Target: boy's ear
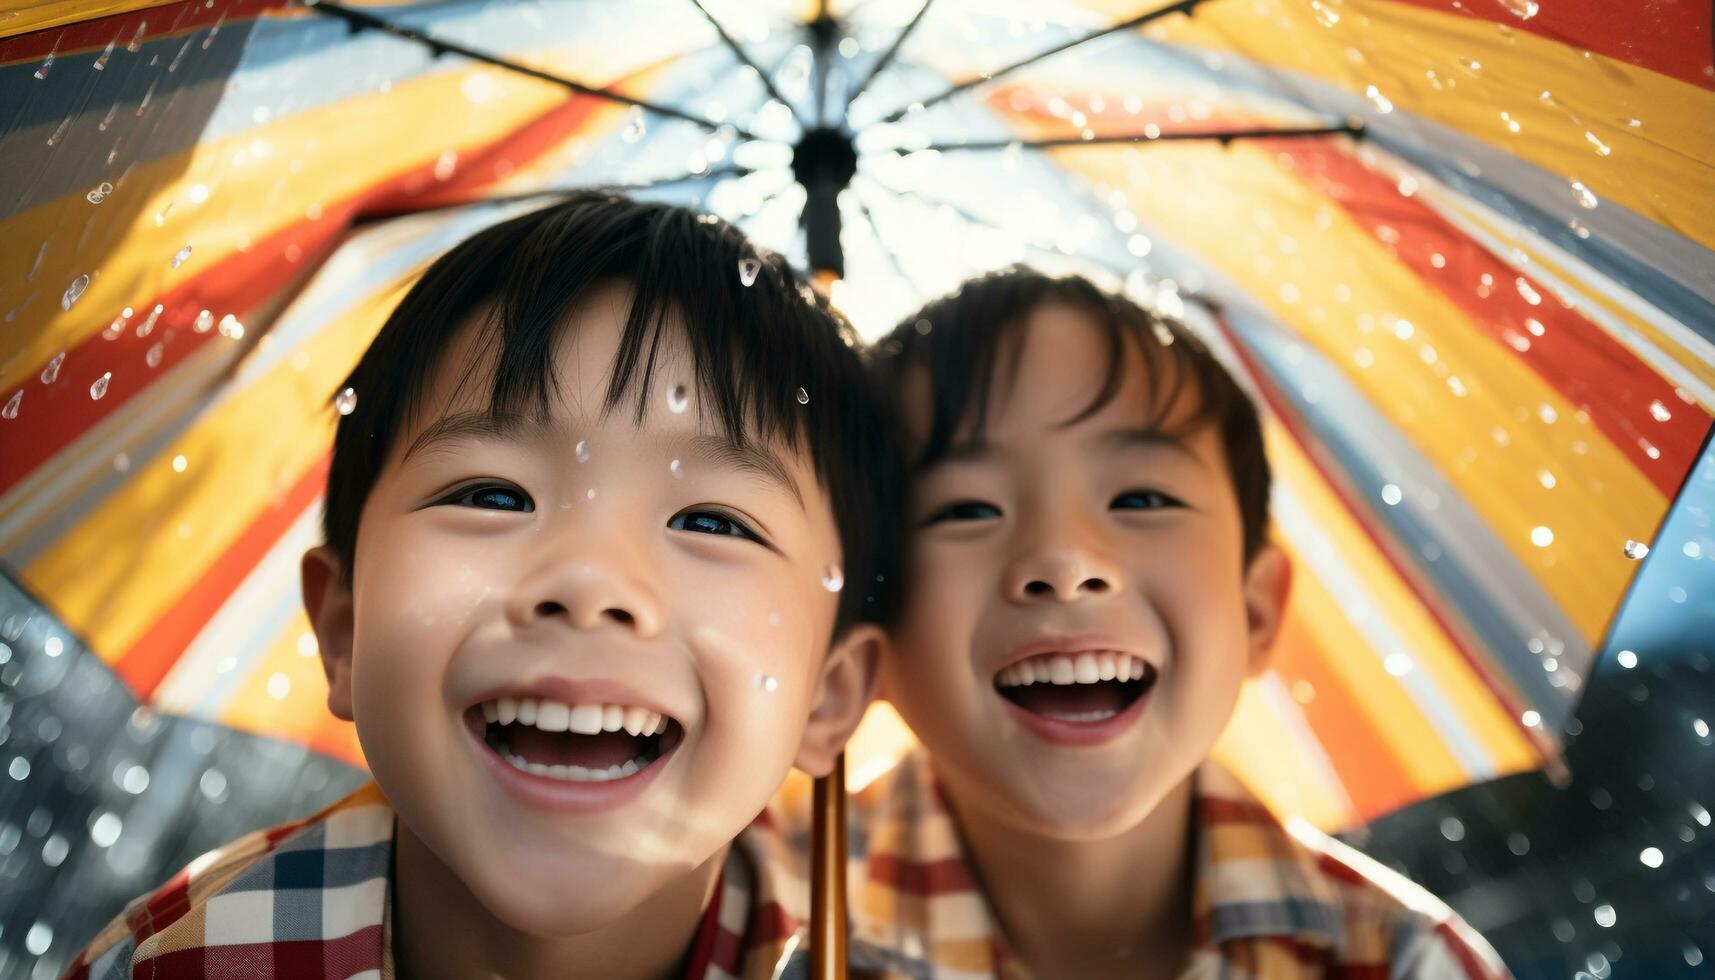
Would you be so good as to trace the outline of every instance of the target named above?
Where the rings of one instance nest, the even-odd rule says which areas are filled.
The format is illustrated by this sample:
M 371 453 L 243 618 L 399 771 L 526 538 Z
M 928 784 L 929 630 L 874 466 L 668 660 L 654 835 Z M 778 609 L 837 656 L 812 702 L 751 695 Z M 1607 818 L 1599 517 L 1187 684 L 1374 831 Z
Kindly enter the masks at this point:
M 831 650 L 819 676 L 811 713 L 794 763 L 796 767 L 817 778 L 831 773 L 834 762 L 861 721 L 874 695 L 882 649 L 886 641 L 884 631 L 874 624 L 860 624 L 850 628 Z
M 1287 606 L 1292 583 L 1292 566 L 1286 552 L 1270 541 L 1261 548 L 1246 570 L 1244 591 L 1250 660 L 1250 676 L 1257 676 L 1267 667 L 1271 650 L 1279 632 Z
M 326 544 L 306 551 L 301 560 L 300 570 L 302 591 L 306 612 L 317 638 L 320 655 L 329 686 L 328 705 L 332 714 L 345 721 L 353 721 L 351 694 L 351 667 L 354 627 L 354 605 L 351 589 L 342 584 L 341 564 L 336 554 Z

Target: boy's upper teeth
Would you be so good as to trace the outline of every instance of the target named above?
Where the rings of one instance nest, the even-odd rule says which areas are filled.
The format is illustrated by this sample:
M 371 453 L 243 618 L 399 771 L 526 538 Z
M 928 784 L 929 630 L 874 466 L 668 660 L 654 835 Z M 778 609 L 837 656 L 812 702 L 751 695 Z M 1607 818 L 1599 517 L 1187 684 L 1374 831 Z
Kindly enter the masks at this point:
M 569 705 L 551 700 L 527 697 L 502 697 L 483 702 L 480 707 L 486 721 L 492 723 L 528 725 L 549 732 L 571 732 L 581 734 L 624 731 L 634 735 L 651 735 L 665 733 L 671 718 L 642 707 L 608 704 L 589 704 Z
M 1144 660 L 1131 654 L 1115 651 L 1102 651 L 1071 654 L 1044 654 L 1010 665 L 999 672 L 996 683 L 1003 687 L 1025 686 L 1035 683 L 1050 683 L 1058 685 L 1089 684 L 1112 680 L 1124 681 L 1142 678 L 1154 670 Z

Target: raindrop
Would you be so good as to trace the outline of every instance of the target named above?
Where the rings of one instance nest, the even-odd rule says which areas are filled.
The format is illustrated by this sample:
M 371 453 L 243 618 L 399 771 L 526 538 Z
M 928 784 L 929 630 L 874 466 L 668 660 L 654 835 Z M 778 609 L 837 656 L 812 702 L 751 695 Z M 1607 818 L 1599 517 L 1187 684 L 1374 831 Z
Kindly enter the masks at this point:
M 53 928 L 45 922 L 37 921 L 31 927 L 25 936 L 25 948 L 31 955 L 41 956 L 51 947 L 53 940 Z M 40 73 L 36 77 L 42 77 Z
M 752 286 L 755 282 L 760 271 L 761 263 L 759 259 L 753 256 L 745 256 L 739 260 L 738 269 L 741 284 L 746 287 Z
M 219 321 L 219 331 L 222 336 L 232 339 L 242 339 L 244 332 L 243 324 L 232 314 L 227 314 Z
M 933 331 L 933 323 L 924 317 L 916 321 L 914 325 L 914 329 L 917 334 L 921 336 L 927 336 Z
M 1530 532 L 1530 538 L 1533 544 L 1539 547 L 1547 547 L 1553 543 L 1554 537 L 1552 530 L 1545 526 L 1537 526 Z
M 643 111 L 640 107 L 634 107 L 631 112 L 629 121 L 622 134 L 622 139 L 627 143 L 637 143 L 646 135 L 647 129 Z
M 1637 666 L 1638 660 L 1636 653 L 1630 650 L 1620 650 L 1616 656 L 1616 660 L 1623 669 L 1633 669 Z
M 1593 209 L 1598 206 L 1599 200 L 1593 191 L 1579 181 L 1571 180 L 1568 185 L 1577 204 L 1584 209 Z
M 188 458 L 182 454 L 178 454 L 172 459 L 171 464 L 174 471 L 181 473 L 185 472 L 188 466 Z
M 99 847 L 108 847 L 117 841 L 122 832 L 123 827 L 121 818 L 114 813 L 104 811 L 96 817 L 91 826 L 90 837 L 91 841 Z
M 158 367 L 162 360 L 164 352 L 164 347 L 161 342 L 157 342 L 148 349 L 145 358 L 148 367 L 153 368 Z
M 1592 132 L 1586 131 L 1585 138 L 1594 148 L 1597 155 L 1604 157 L 1609 156 L 1612 152 L 1610 147 L 1606 144 Z
M 591 500 L 595 499 L 597 492 L 595 488 L 591 487 L 586 492 L 586 499 Z
M 767 621 L 769 626 L 773 627 L 777 627 L 781 620 L 781 614 L 777 611 L 772 611 L 768 614 Z
M 458 153 L 453 150 L 448 150 L 439 155 L 433 169 L 433 175 L 437 181 L 449 181 L 455 174 L 458 161 Z
M 1669 421 L 1672 417 L 1671 413 L 1660 400 L 1651 401 L 1650 410 L 1652 416 L 1656 421 L 1663 422 Z
M 1392 112 L 1394 107 L 1392 102 L 1374 84 L 1366 87 L 1366 95 L 1379 112 L 1386 114 Z
M 580 440 L 574 447 L 575 460 L 580 463 L 586 462 L 591 458 L 591 454 L 587 442 Z
M 1597 924 L 1604 928 L 1610 928 L 1615 925 L 1617 918 L 1616 912 L 1612 906 L 1604 904 L 1595 909 L 1593 915 Z
M 118 39 L 116 36 L 113 40 L 109 41 L 105 48 L 95 61 L 92 66 L 95 71 L 103 71 L 111 57 Z
M 1683 955 L 1686 963 L 1690 966 L 1695 967 L 1702 964 L 1704 958 L 1702 953 L 1698 946 L 1688 943 L 1683 950 Z
M 754 683 L 757 688 L 767 693 L 773 693 L 777 691 L 778 687 L 778 679 L 772 675 L 761 672 L 758 672 L 754 678 Z
M 1623 546 L 1623 552 L 1627 558 L 1634 560 L 1641 560 L 1649 554 L 1651 548 L 1646 544 L 1639 541 L 1628 539 Z
M 1640 854 L 1639 859 L 1642 864 L 1653 869 L 1661 867 L 1664 861 L 1663 852 L 1658 848 L 1652 846 L 1644 849 Z
M 107 392 L 112 375 L 112 372 L 104 372 L 102 376 L 96 379 L 91 385 L 89 389 L 89 393 L 92 400 L 100 400 Z
M 45 80 L 55 61 L 56 56 L 54 52 L 50 51 L 43 63 L 38 68 L 34 74 L 34 78 L 38 80 Z
M 90 282 L 89 274 L 82 274 L 72 281 L 63 294 L 61 302 L 62 310 L 69 311 L 72 307 L 84 293 Z
M 683 476 L 682 467 L 682 462 L 678 459 L 673 459 L 670 463 L 669 468 L 670 472 L 675 478 L 679 478 Z
M 830 592 L 840 592 L 844 584 L 843 572 L 838 566 L 828 565 L 822 572 L 821 581 L 824 588 Z
M 0 418 L 11 420 L 17 418 L 20 408 L 23 391 L 19 388 L 11 397 L 0 410 Z
M 193 250 L 191 246 L 187 244 L 177 251 L 172 258 L 171 263 L 171 267 L 175 269 L 179 268 L 191 255 Z
M 1515 832 L 1508 835 L 1507 844 L 1510 852 L 1517 856 L 1524 856 L 1529 852 L 1530 842 L 1527 836 L 1522 833 Z
M 1399 504 L 1403 498 L 1402 490 L 1396 485 L 1390 483 L 1384 486 L 1381 492 L 1381 496 L 1385 504 L 1392 506 Z
M 111 183 L 107 182 L 103 182 L 97 187 L 92 189 L 86 193 L 86 199 L 92 204 L 98 205 L 104 202 L 107 197 L 113 193 L 113 187 Z
M 1525 727 L 1534 729 L 1541 725 L 1541 716 L 1536 710 L 1526 710 L 1521 716 L 1521 722 Z
M 355 409 L 357 402 L 357 394 L 353 387 L 346 387 L 337 394 L 334 401 L 336 409 L 341 416 L 349 416 Z
M 214 327 L 214 318 L 211 310 L 203 309 L 198 314 L 193 323 L 193 329 L 198 333 L 205 333 Z
M 796 388 L 796 400 L 801 405 L 809 405 L 810 397 L 806 389 L 802 387 Z
M 1500 0 L 1501 4 L 1522 20 L 1528 20 L 1534 17 L 1539 11 L 1539 4 L 1533 0 Z
M 61 352 L 53 357 L 41 373 L 40 380 L 44 385 L 53 383 L 57 378 L 66 356 L 66 352 Z
M 682 384 L 676 384 L 670 387 L 667 396 L 667 404 L 670 411 L 675 414 L 681 414 L 685 412 L 689 404 L 689 395 L 688 388 Z

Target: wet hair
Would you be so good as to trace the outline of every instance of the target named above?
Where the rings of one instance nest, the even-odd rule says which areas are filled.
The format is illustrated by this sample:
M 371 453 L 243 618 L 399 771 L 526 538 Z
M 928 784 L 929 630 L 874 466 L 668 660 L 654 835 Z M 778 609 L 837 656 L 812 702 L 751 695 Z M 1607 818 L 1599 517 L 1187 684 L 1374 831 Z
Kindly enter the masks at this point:
M 1051 277 L 1023 266 L 974 278 L 905 319 L 870 351 L 871 379 L 897 413 L 904 379 L 914 367 L 928 370 L 931 412 L 927 436 L 908 468 L 921 469 L 944 460 L 963 431 L 985 432 L 993 384 L 1001 380 L 1003 395 L 1017 378 L 1026 322 L 1041 306 L 1060 305 L 1087 312 L 1099 327 L 1108 350 L 1106 374 L 1086 407 L 1063 424 L 1072 425 L 1102 410 L 1116 397 L 1124 379 L 1127 348 L 1140 353 L 1151 402 L 1143 425 L 1168 429 L 1183 435 L 1211 424 L 1218 429 L 1240 511 L 1246 565 L 1267 540 L 1270 476 L 1257 407 L 1207 346 L 1183 325 L 1150 312 L 1125 297 L 1104 290 L 1081 276 Z M 1180 398 L 1188 393 L 1193 400 L 1185 412 Z
M 360 514 L 397 440 L 423 406 L 427 385 L 463 326 L 479 317 L 478 349 L 494 356 L 473 361 L 493 364 L 487 407 L 491 416 L 549 418 L 559 387 L 552 354 L 569 311 L 595 288 L 616 281 L 629 285 L 633 298 L 610 374 L 603 412 L 631 409 L 641 423 L 656 382 L 666 330 L 685 336 L 698 393 L 697 409 L 711 414 L 728 439 L 741 447 L 769 441 L 808 454 L 837 524 L 845 584 L 839 596 L 834 637 L 857 622 L 885 622 L 894 607 L 898 550 L 895 540 L 903 481 L 883 407 L 866 382 L 854 330 L 780 256 L 756 250 L 740 231 L 711 215 L 604 191 L 577 191 L 547 207 L 498 223 L 463 241 L 433 263 L 404 297 L 341 387 L 357 394 L 337 425 L 323 517 L 325 539 L 339 559 L 345 584 L 352 581 Z

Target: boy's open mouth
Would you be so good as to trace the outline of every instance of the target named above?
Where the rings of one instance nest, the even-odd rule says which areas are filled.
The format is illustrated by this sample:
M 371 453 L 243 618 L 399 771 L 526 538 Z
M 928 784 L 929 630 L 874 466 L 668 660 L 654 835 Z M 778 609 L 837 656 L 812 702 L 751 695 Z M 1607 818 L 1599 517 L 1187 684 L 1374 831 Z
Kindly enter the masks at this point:
M 501 697 L 474 706 L 465 713 L 466 722 L 499 757 L 520 771 L 568 782 L 610 782 L 635 775 L 672 751 L 683 737 L 683 728 L 676 720 L 641 707 L 607 704 L 570 705 L 544 699 Z
M 1159 675 L 1155 667 L 1138 657 L 1118 651 L 1093 651 L 1074 654 L 1042 654 L 1008 666 L 997 673 L 994 683 L 999 694 L 1024 710 L 1061 722 L 1092 724 L 1114 718 L 1149 691 Z

